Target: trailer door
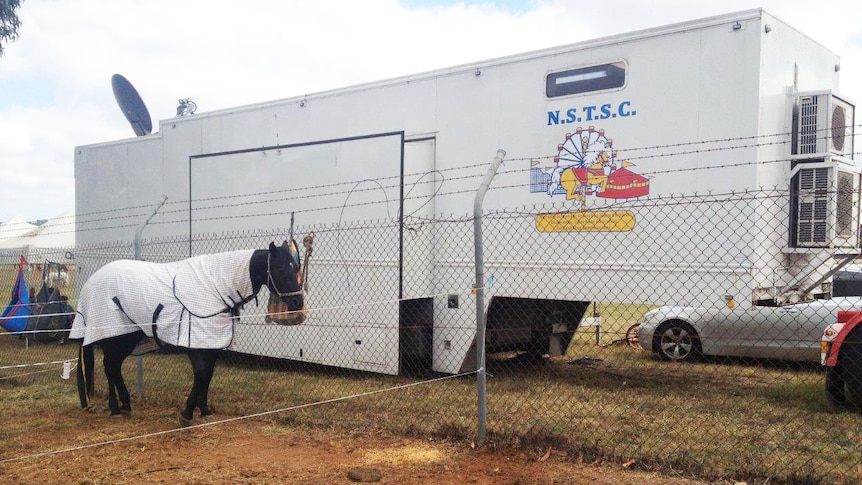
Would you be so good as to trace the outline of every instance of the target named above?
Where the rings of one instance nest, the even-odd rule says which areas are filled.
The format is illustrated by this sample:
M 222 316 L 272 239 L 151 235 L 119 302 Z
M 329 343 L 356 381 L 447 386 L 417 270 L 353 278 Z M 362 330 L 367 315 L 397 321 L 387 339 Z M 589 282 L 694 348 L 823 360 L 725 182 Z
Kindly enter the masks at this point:
M 315 140 L 289 145 L 241 148 L 233 151 L 190 156 L 189 253 L 198 254 L 236 248 L 237 241 L 225 241 L 218 235 L 230 232 L 252 247 L 263 247 L 271 240 L 286 237 L 293 215 L 296 240 L 315 230 L 313 259 L 310 265 L 310 289 L 305 297 L 310 311 L 306 323 L 292 327 L 264 325 L 262 310 L 245 312 L 235 332 L 234 347 L 238 352 L 315 362 L 323 364 L 393 374 L 398 372 L 399 297 L 401 292 L 402 227 L 394 222 L 402 215 L 404 132 L 391 132 L 337 139 Z M 264 288 L 259 296 L 264 302 L 268 296 Z
M 436 142 L 434 138 L 423 138 L 415 140 L 407 140 L 404 146 L 403 209 L 403 218 L 402 298 L 420 297 L 432 294 L 431 278 L 434 249 L 432 244 L 434 229 L 433 225 L 428 222 L 433 219 L 435 211 L 434 195 L 437 191 L 441 182 L 435 170 L 435 156 Z
M 439 186 L 440 181 L 435 171 L 436 140 L 430 136 L 406 141 L 404 147 L 403 208 L 401 275 L 402 295 L 399 305 L 399 374 L 421 373 L 431 369 L 433 337 L 433 297 L 432 279 L 434 255 L 433 237 L 435 225 L 429 223 L 435 214 L 434 196 Z

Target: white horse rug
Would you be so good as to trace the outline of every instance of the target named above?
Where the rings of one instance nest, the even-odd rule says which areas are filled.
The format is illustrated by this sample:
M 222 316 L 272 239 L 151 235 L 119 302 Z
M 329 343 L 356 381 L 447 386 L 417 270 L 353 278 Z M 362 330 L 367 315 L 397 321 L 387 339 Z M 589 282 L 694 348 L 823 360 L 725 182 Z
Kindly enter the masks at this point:
M 82 346 L 105 339 L 141 330 L 149 337 L 154 337 L 154 331 L 161 342 L 177 346 L 198 349 L 226 349 L 233 341 L 233 326 L 236 319 L 231 310 L 254 296 L 249 273 L 249 263 L 254 249 L 204 255 L 165 264 L 128 260 L 114 261 L 97 270 L 85 283 L 79 296 L 76 314 L 69 339 L 83 339 Z

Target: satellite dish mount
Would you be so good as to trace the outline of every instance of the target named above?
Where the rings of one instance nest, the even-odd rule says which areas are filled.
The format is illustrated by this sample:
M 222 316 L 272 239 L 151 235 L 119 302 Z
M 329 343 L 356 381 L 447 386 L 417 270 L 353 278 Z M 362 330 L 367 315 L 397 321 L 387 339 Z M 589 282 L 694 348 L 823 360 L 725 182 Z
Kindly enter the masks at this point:
M 177 115 L 178 117 L 192 115 L 196 112 L 197 108 L 196 104 L 193 100 L 193 98 L 178 98 Z

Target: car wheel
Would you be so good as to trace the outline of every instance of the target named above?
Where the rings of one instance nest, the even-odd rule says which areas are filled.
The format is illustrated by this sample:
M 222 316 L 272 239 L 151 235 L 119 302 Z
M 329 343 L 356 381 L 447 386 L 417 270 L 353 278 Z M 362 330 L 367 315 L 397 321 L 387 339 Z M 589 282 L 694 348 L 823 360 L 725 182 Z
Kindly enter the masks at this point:
M 677 361 L 692 360 L 700 356 L 702 352 L 701 347 L 700 340 L 697 334 L 689 324 L 681 321 L 671 321 L 663 324 L 658 328 L 655 334 L 653 347 L 657 352 L 661 359 L 667 361 Z
M 850 331 L 841 347 L 839 358 L 839 364 L 848 395 L 847 398 L 846 406 L 852 409 L 858 410 L 862 410 L 862 327 L 857 327 L 851 333 Z
M 845 404 L 845 393 L 844 391 L 845 385 L 840 367 L 827 367 L 825 374 L 825 384 L 827 407 L 830 412 L 837 412 L 844 408 Z

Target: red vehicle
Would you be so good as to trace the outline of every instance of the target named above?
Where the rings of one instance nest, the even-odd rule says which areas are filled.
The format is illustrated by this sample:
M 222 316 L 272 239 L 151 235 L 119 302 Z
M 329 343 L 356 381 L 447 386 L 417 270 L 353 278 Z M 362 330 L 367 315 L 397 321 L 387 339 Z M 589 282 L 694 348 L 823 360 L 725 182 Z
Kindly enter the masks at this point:
M 838 323 L 829 325 L 824 331 L 821 343 L 821 363 L 826 366 L 826 395 L 828 405 L 834 410 L 846 409 L 862 411 L 862 311 L 838 311 Z

